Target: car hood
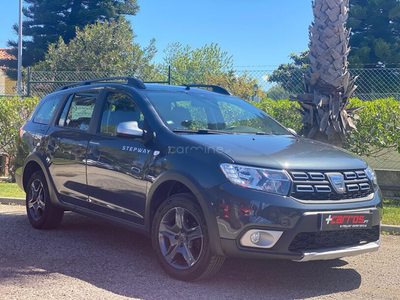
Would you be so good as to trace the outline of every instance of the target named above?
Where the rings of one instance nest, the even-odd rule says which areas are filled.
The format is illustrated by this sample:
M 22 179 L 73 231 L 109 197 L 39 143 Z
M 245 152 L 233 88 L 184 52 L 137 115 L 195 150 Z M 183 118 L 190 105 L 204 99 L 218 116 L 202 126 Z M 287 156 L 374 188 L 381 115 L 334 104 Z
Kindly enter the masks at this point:
M 326 171 L 363 169 L 367 167 L 366 163 L 360 158 L 347 151 L 341 149 L 324 143 L 303 138 L 299 138 L 292 136 L 281 136 L 229 135 L 195 135 L 190 134 L 181 136 L 187 139 L 192 140 L 205 146 L 226 154 L 232 158 L 236 164 L 279 169 L 296 170 L 315 170 Z

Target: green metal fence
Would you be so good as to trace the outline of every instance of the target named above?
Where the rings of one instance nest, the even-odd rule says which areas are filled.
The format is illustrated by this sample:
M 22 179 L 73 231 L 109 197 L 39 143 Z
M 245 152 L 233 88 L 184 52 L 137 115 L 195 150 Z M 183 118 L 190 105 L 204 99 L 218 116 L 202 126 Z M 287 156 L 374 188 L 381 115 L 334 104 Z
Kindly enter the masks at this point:
M 41 97 L 56 90 L 60 87 L 66 84 L 98 78 L 102 78 L 114 76 L 134 76 L 129 72 L 120 72 L 117 74 L 110 72 L 76 71 L 35 71 L 28 69 L 24 76 L 23 91 L 25 95 Z M 351 75 L 358 76 L 357 82 L 358 88 L 354 95 L 362 100 L 374 100 L 384 98 L 394 98 L 400 101 L 400 68 L 380 68 L 368 69 L 350 68 Z M 276 68 L 244 67 L 237 67 L 235 73 L 238 77 L 245 73 L 252 78 L 257 80 L 259 88 L 265 92 L 270 97 L 277 100 L 286 99 L 291 95 L 303 93 L 303 76 L 307 69 L 301 69 L 284 76 L 281 83 L 271 81 L 271 76 Z M 138 77 L 146 82 L 160 83 L 169 84 L 174 83 L 170 67 L 168 70 L 162 69 L 159 71 L 149 74 Z M 0 83 L 0 96 L 7 95 L 16 95 L 16 87 L 12 87 L 8 86 L 7 91 L 1 88 L 1 81 Z
M 103 71 L 104 72 L 88 71 L 35 71 L 28 69 L 26 78 L 25 95 L 30 96 L 41 97 L 55 91 L 65 85 L 77 82 L 99 78 L 103 78 L 119 76 L 133 76 L 127 72 L 125 74 Z M 168 68 L 165 74 L 161 72 L 154 73 L 147 76 L 142 76 L 142 80 L 146 83 L 171 84 L 171 68 Z
M 354 76 L 358 76 L 356 83 L 358 87 L 354 96 L 362 100 L 368 101 L 385 98 L 394 98 L 400 101 L 400 68 L 378 68 L 370 69 L 350 68 L 350 73 Z M 303 75 L 309 70 L 301 69 L 283 74 L 281 83 L 271 81 L 271 76 L 276 68 L 272 68 L 268 69 L 260 67 L 241 67 L 236 70 L 236 74 L 239 76 L 246 74 L 254 79 L 257 79 L 259 88 L 266 92 L 270 98 L 277 100 L 286 99 L 291 95 L 296 95 L 304 93 L 303 82 Z

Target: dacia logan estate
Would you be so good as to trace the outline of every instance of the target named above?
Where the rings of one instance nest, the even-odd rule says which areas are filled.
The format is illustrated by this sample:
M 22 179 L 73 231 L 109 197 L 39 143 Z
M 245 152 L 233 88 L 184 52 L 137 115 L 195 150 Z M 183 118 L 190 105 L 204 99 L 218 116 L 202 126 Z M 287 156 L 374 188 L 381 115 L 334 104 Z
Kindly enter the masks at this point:
M 32 227 L 39 229 L 50 229 L 59 226 L 65 211 L 72 211 L 116 223 L 140 232 L 150 237 L 157 257 L 163 269 L 174 278 L 187 281 L 205 278 L 217 272 L 226 257 L 285 259 L 301 262 L 334 259 L 378 250 L 380 243 L 380 224 L 382 213 L 382 199 L 375 174 L 362 159 L 350 153 L 324 143 L 302 138 L 247 102 L 232 95 L 224 88 L 210 85 L 194 85 L 176 86 L 145 84 L 138 79 L 122 77 L 93 80 L 66 86 L 43 98 L 30 118 L 21 129 L 16 170 L 16 182 L 26 193 L 27 214 Z

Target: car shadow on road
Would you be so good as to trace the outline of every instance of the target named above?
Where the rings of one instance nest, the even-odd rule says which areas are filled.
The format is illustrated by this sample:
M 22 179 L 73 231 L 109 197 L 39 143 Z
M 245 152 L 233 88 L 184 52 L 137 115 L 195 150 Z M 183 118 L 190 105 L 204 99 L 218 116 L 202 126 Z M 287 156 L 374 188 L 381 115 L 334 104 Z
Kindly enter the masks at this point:
M 152 250 L 150 239 L 125 229 L 72 213 L 67 213 L 59 229 L 48 231 L 41 231 L 31 228 L 25 215 L 0 214 L 0 284 L 5 280 L 17 283 L 22 276 L 35 274 L 39 275 L 57 273 L 84 281 L 97 287 L 122 296 L 149 299 L 164 298 L 181 298 L 185 299 L 212 298 L 240 299 L 251 298 L 282 298 L 289 299 L 315 297 L 357 289 L 361 283 L 361 275 L 343 260 L 339 260 L 303 263 L 295 263 L 290 261 L 268 260 L 227 259 L 220 272 L 210 280 L 192 283 L 180 282 L 170 278 L 160 269 Z

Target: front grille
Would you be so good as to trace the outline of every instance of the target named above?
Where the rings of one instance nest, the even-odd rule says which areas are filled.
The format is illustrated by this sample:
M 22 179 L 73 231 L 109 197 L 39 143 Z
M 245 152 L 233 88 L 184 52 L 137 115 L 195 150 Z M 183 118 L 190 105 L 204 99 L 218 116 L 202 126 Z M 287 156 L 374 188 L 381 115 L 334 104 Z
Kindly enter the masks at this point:
M 348 246 L 354 246 L 367 243 L 372 242 L 379 240 L 380 233 L 379 230 L 379 226 L 375 226 L 371 229 L 353 229 L 349 230 L 337 231 L 332 231 L 310 232 L 299 233 L 292 242 L 289 247 L 289 251 L 296 251 L 315 250 Z
M 353 170 L 355 171 L 333 172 L 307 172 L 293 171 L 289 173 L 293 181 L 291 196 L 300 200 L 321 201 L 328 200 L 347 200 L 363 198 L 367 197 L 373 193 L 372 185 L 364 170 Z M 328 176 L 333 174 L 342 175 L 345 183 L 345 191 L 342 193 L 337 192 Z

